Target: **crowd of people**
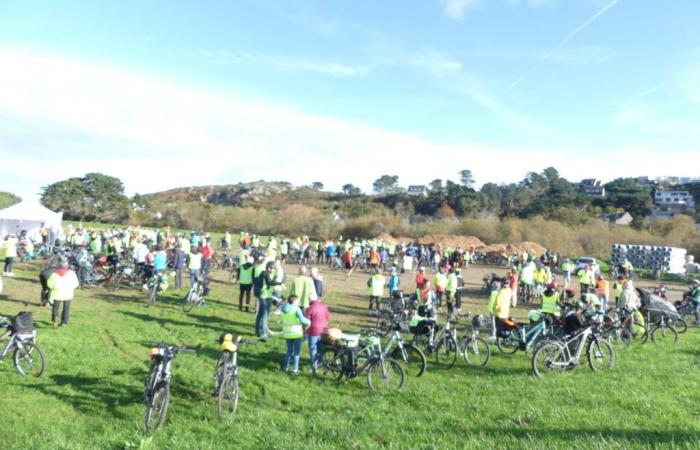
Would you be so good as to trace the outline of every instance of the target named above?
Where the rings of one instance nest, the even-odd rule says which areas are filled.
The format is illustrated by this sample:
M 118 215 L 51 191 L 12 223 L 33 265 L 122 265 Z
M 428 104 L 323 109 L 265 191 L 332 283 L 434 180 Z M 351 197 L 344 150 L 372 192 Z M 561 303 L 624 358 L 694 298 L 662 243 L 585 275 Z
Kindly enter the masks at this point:
M 265 238 L 242 231 L 238 237 L 239 252 L 233 256 L 233 235 L 226 231 L 218 245 L 231 267 L 235 267 L 239 312 L 255 312 L 255 335 L 263 341 L 268 339 L 268 321 L 273 307 L 286 300 L 281 309 L 283 329 L 282 334 L 287 343 L 287 351 L 282 365 L 284 370 L 298 373 L 301 343 L 305 338 L 308 343 L 312 372 L 316 371 L 322 350 L 321 333 L 328 327 L 329 311 L 323 300 L 325 289 L 320 267 L 344 268 L 346 280 L 362 265 L 368 272 L 368 315 L 378 315 L 383 301 L 411 292 L 408 299 L 417 307 L 411 321 L 413 326 L 431 317 L 444 306 L 449 314 L 461 311 L 464 288 L 463 271 L 468 269 L 476 254 L 476 249 L 412 243 L 396 243 L 375 239 L 346 239 L 311 241 L 306 235 L 292 239 L 270 236 Z M 188 271 L 190 287 L 207 275 L 216 253 L 210 235 L 201 231 L 174 232 L 168 227 L 158 230 L 138 227 L 95 229 L 69 224 L 65 232 L 56 233 L 44 227 L 38 233 L 42 248 L 69 247 L 74 253 L 74 267 L 65 257 L 39 275 L 42 285 L 42 303 L 52 307 L 52 320 L 56 326 L 65 326 L 69 323 L 70 303 L 79 284 L 77 273 L 91 268 L 95 261 L 104 261 L 113 275 L 123 263 L 132 265 L 145 281 L 150 276 L 172 271 L 176 289 L 182 289 L 184 274 Z M 630 278 L 633 268 L 626 260 L 617 272 L 622 274 L 610 284 L 591 264 L 577 268 L 573 261 L 548 250 L 539 257 L 527 251 L 519 255 L 502 255 L 509 264 L 504 275 L 491 282 L 486 308 L 491 315 L 492 337 L 496 337 L 501 322 L 508 319 L 523 294 L 525 302 L 540 301 L 542 313 L 558 316 L 564 301 L 578 308 L 590 308 L 605 311 L 612 303 L 633 313 L 637 312 L 642 304 Z M 4 276 L 11 276 L 21 236 L 4 236 L 1 247 L 5 251 Z M 284 263 L 292 261 L 300 263 L 297 275 L 288 282 Z M 415 274 L 415 287 L 402 287 L 401 274 Z M 700 320 L 700 288 L 693 289 L 697 315 Z M 571 289 L 572 277 L 577 277 L 580 288 L 578 295 Z M 557 280 L 556 272 L 560 273 L 561 285 Z

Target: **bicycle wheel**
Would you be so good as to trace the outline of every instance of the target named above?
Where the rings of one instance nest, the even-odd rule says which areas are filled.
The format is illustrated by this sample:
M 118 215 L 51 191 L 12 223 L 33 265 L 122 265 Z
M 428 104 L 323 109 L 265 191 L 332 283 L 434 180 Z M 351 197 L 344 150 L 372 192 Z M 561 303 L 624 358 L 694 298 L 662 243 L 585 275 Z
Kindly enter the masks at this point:
M 370 389 L 375 392 L 379 392 L 400 391 L 405 386 L 405 371 L 401 365 L 395 360 L 391 358 L 381 359 L 377 358 L 369 366 L 367 374 L 367 382 Z
M 672 327 L 662 326 L 657 326 L 659 327 L 654 327 L 651 333 L 651 339 L 654 344 L 676 344 L 678 339 L 678 334 L 676 330 Z
M 590 368 L 593 372 L 610 369 L 615 365 L 616 356 L 612 345 L 604 339 L 597 339 L 589 342 L 587 352 L 587 356 Z
M 224 378 L 218 394 L 217 409 L 218 414 L 221 419 L 226 419 L 236 414 L 239 398 L 239 385 L 237 376 L 232 373 Z
M 435 359 L 436 363 L 442 365 L 446 369 L 452 368 L 456 362 L 458 350 L 456 341 L 450 336 L 439 342 L 436 347 L 435 352 Z
M 683 321 L 689 326 L 694 326 L 698 325 L 694 314 L 692 313 L 688 313 L 690 314 L 684 314 L 682 318 Z
M 225 368 L 227 364 L 229 356 L 229 353 L 224 351 L 220 353 L 218 357 L 215 365 L 215 369 L 213 375 L 213 384 L 214 382 L 213 396 L 218 396 L 220 389 L 224 379 L 225 372 Z
M 339 356 L 339 351 L 336 347 L 324 346 L 321 356 L 321 362 L 319 370 L 316 372 L 323 378 L 336 379 L 342 368 L 342 362 Z
M 565 371 L 567 367 L 565 363 L 565 352 L 561 345 L 554 342 L 547 342 L 541 346 L 534 352 L 531 363 L 533 374 L 538 377 L 542 377 L 544 374 Z
M 150 303 L 154 303 L 157 297 L 158 288 L 158 284 L 159 284 L 157 279 L 152 280 L 152 284 L 149 288 L 148 293 L 148 302 Z
M 273 335 L 278 335 L 282 333 L 283 326 L 282 321 L 282 317 L 281 308 L 277 308 L 273 307 L 268 316 L 268 334 Z
M 496 342 L 497 347 L 502 353 L 509 354 L 513 354 L 519 350 L 520 346 L 520 341 L 513 338 L 510 333 L 505 337 L 498 336 Z
M 678 334 L 681 334 L 686 332 L 688 328 L 688 323 L 687 325 L 686 321 L 681 318 L 671 318 L 673 319 L 668 319 L 668 324 L 669 326 L 674 328 Z
M 620 330 L 619 331 L 619 339 L 620 341 L 626 348 L 630 346 L 633 340 L 633 336 L 629 329 L 625 328 Z
M 183 304 L 183 311 L 186 312 L 190 312 L 193 308 L 197 299 L 197 297 L 196 288 L 192 287 L 194 288 L 191 288 L 187 295 Z
M 467 365 L 478 367 L 482 367 L 486 365 L 490 358 L 490 347 L 487 342 L 487 341 L 482 338 L 463 337 L 459 343 L 459 349 L 463 356 Z
M 36 377 L 40 377 L 43 375 L 45 367 L 45 357 L 42 350 L 36 344 L 29 342 L 25 343 L 22 343 L 22 348 L 16 347 L 13 353 L 13 361 L 17 372 L 23 376 L 30 375 Z
M 119 274 L 109 279 L 105 286 L 108 291 L 113 292 L 118 290 L 120 286 L 119 285 L 121 281 L 123 275 Z
M 403 349 L 397 346 L 392 352 L 391 357 L 397 361 L 403 362 L 406 367 L 406 370 L 409 375 L 419 377 L 424 374 L 427 366 L 427 360 L 425 354 L 416 346 L 410 343 L 403 343 L 402 345 Z
M 144 423 L 147 431 L 151 432 L 158 428 L 165 420 L 169 404 L 170 395 L 169 384 L 165 382 L 160 382 L 153 390 L 148 400 L 146 414 Z

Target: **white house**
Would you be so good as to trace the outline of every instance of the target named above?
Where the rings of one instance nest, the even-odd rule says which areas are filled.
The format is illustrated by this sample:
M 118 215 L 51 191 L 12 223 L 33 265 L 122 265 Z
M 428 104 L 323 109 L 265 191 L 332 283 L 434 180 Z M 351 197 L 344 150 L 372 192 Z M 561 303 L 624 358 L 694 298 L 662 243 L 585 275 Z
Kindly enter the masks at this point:
M 427 189 L 425 185 L 410 185 L 407 190 L 407 194 L 409 195 L 418 196 L 426 196 L 427 194 Z
M 672 206 L 680 208 L 695 208 L 695 202 L 693 196 L 687 191 L 656 191 L 654 195 L 654 203 L 659 206 Z

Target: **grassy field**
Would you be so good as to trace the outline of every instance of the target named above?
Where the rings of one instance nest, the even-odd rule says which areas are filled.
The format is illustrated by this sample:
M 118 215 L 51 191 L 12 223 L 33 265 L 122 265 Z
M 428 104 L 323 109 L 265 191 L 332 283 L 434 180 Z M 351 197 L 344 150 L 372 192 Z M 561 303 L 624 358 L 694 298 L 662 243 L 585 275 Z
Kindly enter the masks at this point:
M 311 378 L 306 364 L 300 377 L 291 377 L 279 371 L 285 345 L 280 338 L 241 349 L 241 401 L 236 419 L 224 424 L 218 419 L 210 392 L 217 347 L 214 341 L 222 331 L 252 335 L 254 317 L 233 307 L 234 287 L 216 281 L 208 307 L 184 314 L 179 303 L 185 292 L 167 292 L 164 301 L 150 308 L 144 306 L 145 295 L 134 290 L 109 293 L 102 289 L 77 291 L 69 327 L 54 329 L 50 324 L 50 309 L 38 307 L 37 265 L 18 265 L 15 279 L 5 279 L 5 291 L 0 298 L 0 314 L 11 315 L 24 308 L 23 301 L 29 301 L 39 332 L 38 341 L 49 358 L 46 375 L 39 379 L 20 378 L 8 359 L 1 363 L 0 447 L 10 449 L 189 449 L 230 448 L 598 448 L 700 448 L 700 379 L 698 372 L 700 333 L 695 329 L 681 336 L 678 346 L 619 349 L 617 366 L 610 372 L 594 374 L 585 366 L 564 375 L 536 380 L 531 374 L 528 357 L 522 353 L 510 356 L 495 353 L 486 369 L 468 368 L 462 360 L 451 370 L 430 370 L 423 378 L 409 378 L 404 392 L 377 396 L 368 391 L 364 377 L 339 385 Z M 203 346 L 197 354 L 181 354 L 174 360 L 171 404 L 166 424 L 151 436 L 143 430 L 144 407 L 140 402 L 148 366 L 148 346 L 159 341 Z M 324 274 L 334 321 L 350 331 L 366 323 L 366 275 L 358 274 L 346 283 L 338 273 Z M 477 285 L 486 269 L 472 269 L 466 274 L 472 290 L 466 309 L 483 312 L 484 302 Z M 403 286 L 412 285 L 407 276 Z M 516 311 L 522 318 L 527 310 Z

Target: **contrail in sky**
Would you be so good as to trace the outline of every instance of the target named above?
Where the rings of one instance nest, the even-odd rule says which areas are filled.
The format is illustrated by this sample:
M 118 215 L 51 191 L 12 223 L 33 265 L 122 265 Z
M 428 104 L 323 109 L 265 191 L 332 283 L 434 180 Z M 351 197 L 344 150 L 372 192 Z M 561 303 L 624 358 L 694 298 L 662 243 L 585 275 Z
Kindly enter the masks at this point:
M 617 4 L 621 0 L 613 0 L 595 14 L 588 19 L 570 33 L 555 47 L 546 54 L 543 60 L 549 59 L 553 54 L 561 49 L 572 39 L 579 33 Z M 508 86 L 505 92 L 508 92 L 518 85 L 536 70 L 542 64 L 539 62 L 530 69 L 524 73 Z

